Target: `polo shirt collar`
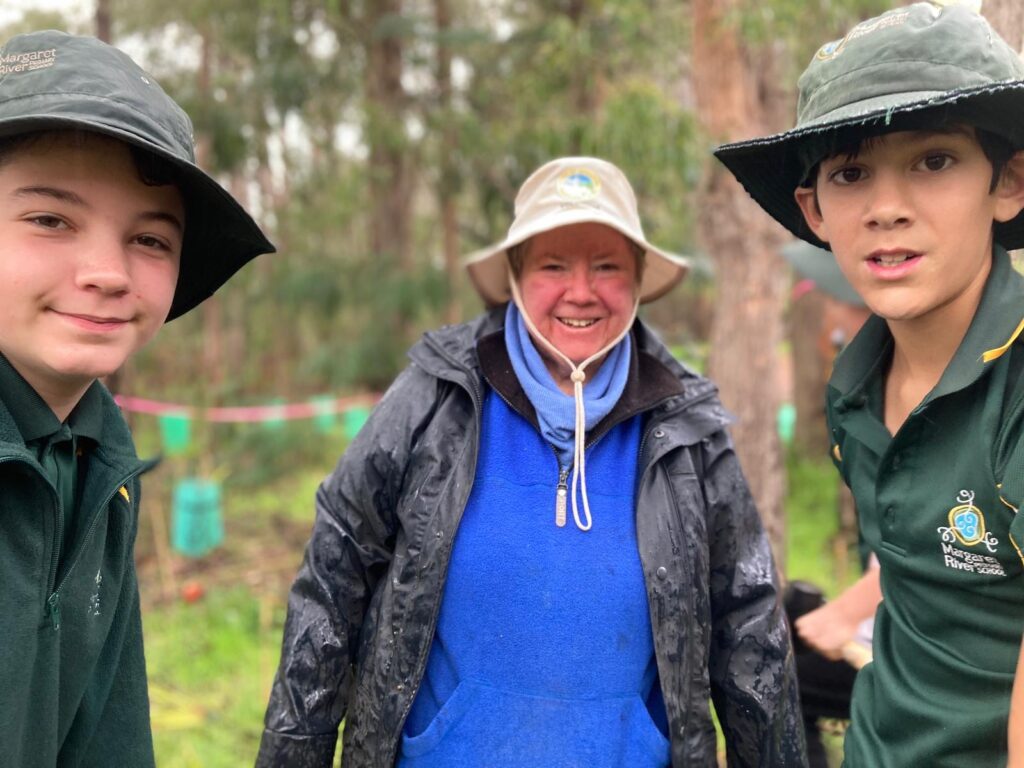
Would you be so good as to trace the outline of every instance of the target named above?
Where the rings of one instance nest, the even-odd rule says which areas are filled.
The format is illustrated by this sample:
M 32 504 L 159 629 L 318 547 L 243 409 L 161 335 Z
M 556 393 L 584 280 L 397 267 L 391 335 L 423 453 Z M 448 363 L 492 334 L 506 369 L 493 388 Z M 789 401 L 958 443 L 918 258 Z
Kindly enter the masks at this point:
M 0 400 L 8 411 L 25 443 L 50 437 L 59 433 L 64 426 L 43 399 L 10 363 L 4 355 L 0 353 Z M 89 438 L 98 443 L 102 435 L 103 419 L 103 407 L 101 385 L 97 382 L 93 382 L 68 416 L 67 427 L 72 435 Z
M 993 248 L 993 265 L 974 317 L 964 338 L 936 386 L 925 398 L 927 402 L 967 387 L 980 377 L 991 362 L 999 358 L 1012 344 L 1024 329 L 1024 308 L 1020 302 L 1024 290 L 1024 279 L 1013 268 L 1007 251 L 998 244 Z M 891 356 L 893 340 L 886 323 L 882 318 L 873 315 L 836 361 L 831 384 L 842 395 L 836 404 L 840 409 L 860 406 L 867 402 L 868 386 L 880 377 Z

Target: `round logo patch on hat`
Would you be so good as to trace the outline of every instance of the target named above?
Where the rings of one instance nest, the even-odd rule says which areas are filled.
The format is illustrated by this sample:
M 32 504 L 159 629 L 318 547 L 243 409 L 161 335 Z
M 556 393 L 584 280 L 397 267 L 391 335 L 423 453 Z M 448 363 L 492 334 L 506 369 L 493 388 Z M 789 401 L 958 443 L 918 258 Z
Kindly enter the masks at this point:
M 600 180 L 593 172 L 579 169 L 570 169 L 562 173 L 557 182 L 557 192 L 562 198 L 574 202 L 582 202 L 593 199 L 599 194 L 601 186 Z
M 910 15 L 909 11 L 898 10 L 888 12 L 877 18 L 862 22 L 854 27 L 845 37 L 840 40 L 827 43 L 818 50 L 816 58 L 822 61 L 828 61 L 834 59 L 842 53 L 850 42 L 856 39 L 882 30 L 901 25 L 906 22 Z

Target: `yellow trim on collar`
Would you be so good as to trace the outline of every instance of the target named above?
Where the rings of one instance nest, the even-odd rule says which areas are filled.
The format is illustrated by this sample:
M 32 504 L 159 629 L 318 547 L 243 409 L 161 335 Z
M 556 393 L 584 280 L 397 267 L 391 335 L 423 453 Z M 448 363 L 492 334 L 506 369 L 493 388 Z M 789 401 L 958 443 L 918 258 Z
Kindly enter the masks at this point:
M 1008 534 L 1010 540 L 1017 552 L 1023 564 L 1024 562 L 1024 552 L 1022 552 L 1021 547 L 1017 543 L 1012 534 Z
M 982 362 L 987 363 L 999 358 L 1006 352 L 1024 330 L 1024 319 L 1022 319 L 1008 340 L 1001 346 L 984 352 L 982 356 Z
M 130 503 L 129 493 L 126 486 L 122 486 L 118 491 L 121 496 L 125 499 L 125 501 Z
M 1007 500 L 1000 495 L 999 498 L 1002 503 L 1009 508 L 1016 514 L 1019 511 L 1018 508 L 1009 503 Z
M 842 462 L 842 458 L 840 448 L 838 444 L 835 444 L 833 447 L 832 454 L 837 462 Z

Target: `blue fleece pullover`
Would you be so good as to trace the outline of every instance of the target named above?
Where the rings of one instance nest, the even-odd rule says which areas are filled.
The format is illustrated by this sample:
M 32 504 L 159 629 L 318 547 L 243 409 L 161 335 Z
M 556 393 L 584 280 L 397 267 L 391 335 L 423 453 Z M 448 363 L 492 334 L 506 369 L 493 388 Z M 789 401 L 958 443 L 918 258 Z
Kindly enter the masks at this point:
M 405 726 L 399 763 L 402 768 L 498 767 L 662 768 L 670 762 L 669 743 L 663 733 L 664 711 L 657 678 L 646 590 L 635 537 L 634 496 L 640 429 L 639 416 L 617 426 L 587 451 L 588 491 L 594 522 L 589 532 L 553 523 L 559 470 L 554 449 L 492 390 L 485 398 L 482 433 L 491 437 L 481 444 L 474 485 L 455 540 L 436 632 L 425 675 Z

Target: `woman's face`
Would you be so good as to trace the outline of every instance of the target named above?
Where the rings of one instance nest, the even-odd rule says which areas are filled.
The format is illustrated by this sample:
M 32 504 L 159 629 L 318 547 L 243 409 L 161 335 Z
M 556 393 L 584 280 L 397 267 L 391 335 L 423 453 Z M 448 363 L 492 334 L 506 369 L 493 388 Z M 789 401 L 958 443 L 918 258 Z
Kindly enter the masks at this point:
M 519 285 L 523 308 L 543 336 L 574 363 L 579 364 L 603 348 L 623 331 L 632 318 L 638 289 L 637 261 L 628 240 L 619 232 L 605 225 L 596 223 L 581 223 L 557 228 L 534 236 L 528 243 L 519 280 Z M 560 361 L 549 359 L 550 355 L 541 344 L 539 349 L 553 373 L 565 364 Z

